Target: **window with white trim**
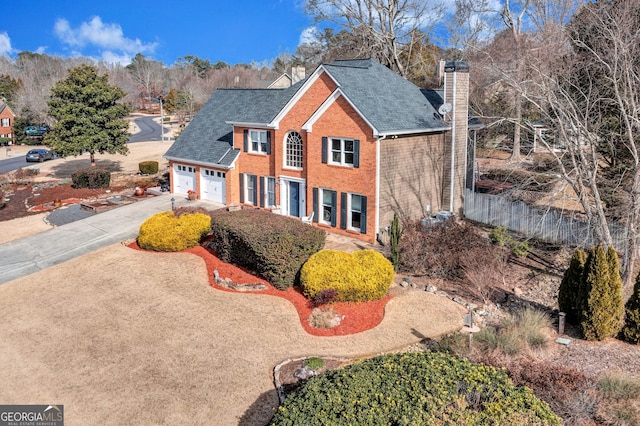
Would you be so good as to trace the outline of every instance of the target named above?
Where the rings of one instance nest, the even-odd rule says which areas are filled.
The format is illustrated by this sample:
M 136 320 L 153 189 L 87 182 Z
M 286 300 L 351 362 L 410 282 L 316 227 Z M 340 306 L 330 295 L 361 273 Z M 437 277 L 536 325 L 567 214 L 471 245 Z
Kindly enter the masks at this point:
M 250 204 L 257 205 L 256 195 L 257 191 L 256 185 L 257 183 L 257 179 L 255 175 L 245 174 L 245 202 Z
M 330 163 L 335 164 L 353 166 L 354 164 L 354 140 L 352 139 L 331 138 L 330 149 L 331 149 L 330 158 Z
M 266 177 L 265 199 L 267 207 L 275 207 L 276 203 L 275 188 L 276 184 L 275 177 Z
M 263 130 L 249 130 L 249 148 L 250 152 L 260 153 L 267 154 L 267 131 Z
M 177 170 L 179 171 L 183 171 L 191 173 L 195 173 L 195 168 L 190 166 L 177 165 Z
M 1 121 L 1 126 L 4 127 L 10 127 L 10 119 L 8 118 L 2 118 Z
M 353 230 L 360 232 L 361 231 L 362 215 L 362 196 L 357 194 L 349 194 L 348 197 L 348 229 Z
M 332 224 L 335 213 L 334 196 L 334 191 L 327 189 L 320 189 L 321 194 L 320 201 L 320 213 L 319 222 L 330 225 Z
M 301 136 L 298 132 L 292 131 L 287 134 L 285 142 L 285 167 L 300 169 L 304 168 L 303 167 L 303 141 Z

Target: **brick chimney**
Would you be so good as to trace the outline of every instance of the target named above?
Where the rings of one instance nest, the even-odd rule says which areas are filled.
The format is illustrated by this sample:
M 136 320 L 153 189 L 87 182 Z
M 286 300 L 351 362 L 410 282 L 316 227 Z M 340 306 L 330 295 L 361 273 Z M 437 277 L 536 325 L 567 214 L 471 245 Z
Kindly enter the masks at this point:
M 445 163 L 443 180 L 445 184 L 443 188 L 443 206 L 461 217 L 464 205 L 464 194 L 467 154 L 468 128 L 469 77 L 469 67 L 467 62 L 455 61 L 457 62 L 446 62 L 444 68 L 444 102 L 451 105 L 451 111 L 444 117 L 451 124 L 451 129 L 447 138 L 447 145 L 445 149 Z

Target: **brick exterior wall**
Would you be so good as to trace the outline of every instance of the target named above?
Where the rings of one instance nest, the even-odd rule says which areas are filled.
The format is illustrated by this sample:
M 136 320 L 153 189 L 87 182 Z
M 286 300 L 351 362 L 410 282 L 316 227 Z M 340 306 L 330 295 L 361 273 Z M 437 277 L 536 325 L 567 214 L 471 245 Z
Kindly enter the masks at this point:
M 14 125 L 14 120 L 15 116 L 12 111 L 6 104 L 0 115 L 0 137 L 10 137 L 15 144 Z M 2 119 L 9 119 L 8 126 L 1 126 Z

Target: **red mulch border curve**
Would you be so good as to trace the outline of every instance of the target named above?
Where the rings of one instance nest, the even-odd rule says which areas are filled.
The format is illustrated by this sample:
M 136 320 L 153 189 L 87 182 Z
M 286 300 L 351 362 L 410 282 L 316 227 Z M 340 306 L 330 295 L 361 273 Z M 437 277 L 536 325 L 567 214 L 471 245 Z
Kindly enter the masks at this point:
M 247 291 L 246 293 L 281 297 L 291 302 L 297 310 L 301 325 L 308 334 L 316 336 L 340 336 L 356 334 L 376 327 L 383 320 L 386 303 L 391 299 L 390 294 L 379 300 L 367 302 L 346 302 L 334 303 L 330 305 L 332 309 L 344 317 L 340 324 L 334 327 L 325 329 L 312 327 L 308 321 L 314 307 L 309 300 L 305 298 L 297 288 L 290 288 L 284 291 L 279 290 L 266 281 L 237 266 L 222 261 L 207 249 L 201 246 L 198 246 L 182 251 L 196 255 L 203 259 L 206 265 L 209 284 L 214 288 L 221 291 L 236 293 L 245 293 L 223 287 L 214 282 L 213 271 L 217 269 L 222 279 L 229 278 L 234 282 L 240 284 L 256 284 L 260 283 L 266 285 L 267 290 Z M 144 251 L 135 241 L 127 245 L 131 248 Z

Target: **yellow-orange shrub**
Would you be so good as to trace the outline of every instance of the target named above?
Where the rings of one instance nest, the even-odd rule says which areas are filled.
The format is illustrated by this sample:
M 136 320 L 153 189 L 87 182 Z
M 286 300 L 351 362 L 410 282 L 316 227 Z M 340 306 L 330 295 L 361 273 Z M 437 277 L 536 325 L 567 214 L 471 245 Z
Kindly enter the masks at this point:
M 201 213 L 183 214 L 178 217 L 171 211 L 156 214 L 147 219 L 140 227 L 138 237 L 138 245 L 142 248 L 148 250 L 171 252 L 180 251 L 190 247 L 196 246 L 200 241 L 210 230 L 210 226 L 211 218 L 207 215 Z
M 323 250 L 311 256 L 301 269 L 300 280 L 305 296 L 312 299 L 320 292 L 327 289 L 335 289 L 337 293 L 337 301 L 368 301 L 382 298 L 387 292 L 393 280 L 394 274 L 393 264 L 381 254 L 373 250 L 368 249 L 358 251 L 351 254 L 335 250 Z

